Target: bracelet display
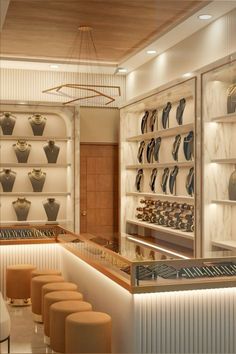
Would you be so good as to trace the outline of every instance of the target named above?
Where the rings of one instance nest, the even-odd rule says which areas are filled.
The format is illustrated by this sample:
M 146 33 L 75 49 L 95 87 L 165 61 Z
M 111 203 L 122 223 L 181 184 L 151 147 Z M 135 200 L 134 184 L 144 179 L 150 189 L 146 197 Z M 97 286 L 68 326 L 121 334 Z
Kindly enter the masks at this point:
M 163 226 L 181 230 L 187 232 L 194 232 L 194 206 L 186 203 L 181 204 L 181 203 L 165 201 L 157 200 L 141 199 L 140 204 L 144 205 L 136 208 L 137 213 L 136 218 L 142 221 Z
M 58 234 L 54 228 L 42 228 L 38 229 L 34 228 L 30 229 L 31 228 L 1 228 L 0 231 L 0 240 L 4 240 L 23 239 L 32 239 L 55 238 Z M 60 230 L 60 234 L 65 234 L 65 230 Z
M 232 262 L 221 262 L 219 263 L 213 263 L 210 265 L 199 265 L 187 267 L 183 267 L 178 270 L 172 266 L 165 264 L 157 264 L 145 266 L 143 265 L 136 266 L 136 280 L 145 280 L 156 279 L 160 277 L 164 279 L 187 279 L 210 278 L 236 276 L 236 265 Z M 126 267 L 120 269 L 130 275 L 130 266 Z

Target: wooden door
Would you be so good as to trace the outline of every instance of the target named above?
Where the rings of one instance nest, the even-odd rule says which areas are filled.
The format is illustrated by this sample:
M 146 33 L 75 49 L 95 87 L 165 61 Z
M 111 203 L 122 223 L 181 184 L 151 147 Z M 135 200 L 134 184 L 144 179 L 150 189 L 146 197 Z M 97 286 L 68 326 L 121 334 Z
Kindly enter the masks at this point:
M 81 143 L 80 158 L 80 233 L 90 233 L 103 238 L 112 239 L 117 237 L 118 229 L 118 145 L 110 144 L 93 144 Z

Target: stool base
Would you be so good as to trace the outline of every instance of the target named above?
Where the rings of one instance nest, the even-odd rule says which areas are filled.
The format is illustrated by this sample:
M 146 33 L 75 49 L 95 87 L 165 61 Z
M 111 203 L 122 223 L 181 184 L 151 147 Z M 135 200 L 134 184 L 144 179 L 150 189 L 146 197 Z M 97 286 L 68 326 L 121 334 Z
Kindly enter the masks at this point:
M 40 315 L 33 313 L 33 319 L 34 321 L 39 323 L 43 323 L 42 315 Z
M 44 336 L 44 343 L 49 346 L 50 346 L 50 337 L 49 337 L 45 335 Z
M 8 297 L 7 303 L 12 306 L 18 307 L 22 307 L 29 306 L 31 305 L 31 301 L 30 297 L 29 299 L 9 299 Z

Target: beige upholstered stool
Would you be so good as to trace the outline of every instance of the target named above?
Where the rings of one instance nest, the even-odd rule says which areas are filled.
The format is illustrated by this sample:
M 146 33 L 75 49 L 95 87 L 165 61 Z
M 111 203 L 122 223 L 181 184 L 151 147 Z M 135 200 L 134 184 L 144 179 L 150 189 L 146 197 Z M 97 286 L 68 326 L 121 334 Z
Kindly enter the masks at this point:
M 70 315 L 66 317 L 65 344 L 65 353 L 111 353 L 111 317 L 104 313 L 90 311 L 92 312 L 85 312 L 75 313 Z
M 33 271 L 32 272 L 32 278 L 36 276 L 51 275 L 61 275 L 61 272 L 57 270 L 49 269 L 37 269 Z
M 56 283 L 51 283 L 43 285 L 42 290 L 42 306 L 41 304 L 42 312 L 42 318 L 43 320 L 44 302 L 44 297 L 47 293 L 55 291 L 77 291 L 78 289 L 77 285 L 71 282 L 58 282 Z
M 48 275 L 46 276 L 37 276 L 32 278 L 31 283 L 31 296 L 32 308 L 33 316 L 34 320 L 38 322 L 42 322 L 42 306 L 41 308 L 42 300 L 42 289 L 43 285 L 50 283 L 63 282 L 64 280 L 62 276 Z
M 13 303 L 13 299 L 23 299 L 27 304 L 27 300 L 31 297 L 31 274 L 32 272 L 36 267 L 30 264 L 20 264 L 18 265 L 12 265 L 7 267 L 6 272 L 6 296 L 11 299 L 11 303 Z
M 90 303 L 82 301 L 62 301 L 52 304 L 50 310 L 50 345 L 51 349 L 56 352 L 65 353 L 65 321 L 67 316 L 73 313 L 85 311 L 92 311 L 92 306 Z
M 54 291 L 56 292 L 51 292 L 45 295 L 44 300 L 44 311 L 43 309 L 44 315 L 44 327 L 45 341 L 48 345 L 49 344 L 50 330 L 50 306 L 55 303 L 60 301 L 73 300 L 83 300 L 83 296 L 81 293 L 74 291 Z

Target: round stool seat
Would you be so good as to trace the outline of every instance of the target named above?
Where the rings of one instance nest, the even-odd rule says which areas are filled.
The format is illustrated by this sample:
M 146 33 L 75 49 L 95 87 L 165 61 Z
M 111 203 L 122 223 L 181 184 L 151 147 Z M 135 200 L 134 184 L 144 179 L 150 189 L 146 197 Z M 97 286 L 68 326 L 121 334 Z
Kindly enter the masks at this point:
M 55 303 L 60 301 L 73 300 L 83 300 L 83 295 L 80 293 L 76 291 L 53 291 L 55 292 L 50 292 L 45 295 L 44 300 L 44 333 L 46 337 L 50 337 L 50 306 Z
M 88 302 L 73 300 L 69 301 L 62 301 L 54 303 L 50 308 L 50 346 L 52 350 L 56 352 L 65 353 L 65 321 L 67 316 L 73 313 L 87 311 L 92 311 L 92 305 Z
M 61 276 L 52 275 L 49 275 L 45 276 L 36 276 L 32 278 L 31 283 L 31 295 L 32 307 L 32 311 L 35 316 L 34 317 L 35 320 L 41 322 L 42 320 L 42 305 L 41 307 L 42 301 L 42 289 L 43 285 L 50 283 L 63 282 L 64 278 Z
M 31 275 L 32 271 L 36 268 L 34 265 L 28 264 L 20 264 L 18 265 L 12 265 L 7 267 L 6 272 L 6 296 L 11 299 L 23 299 L 25 300 L 30 298 L 31 296 Z
M 85 312 L 75 313 L 70 315 L 66 317 L 65 342 L 65 353 L 111 353 L 111 317 L 107 314 L 99 312 L 92 312 Z
M 49 269 L 34 269 L 36 270 L 32 271 L 32 278 L 36 276 L 51 275 L 61 275 L 61 272 L 57 270 Z
M 77 285 L 71 282 L 58 282 L 54 283 L 50 283 L 43 285 L 42 290 L 42 316 L 43 318 L 44 304 L 44 297 L 47 293 L 55 291 L 77 291 L 78 289 Z

